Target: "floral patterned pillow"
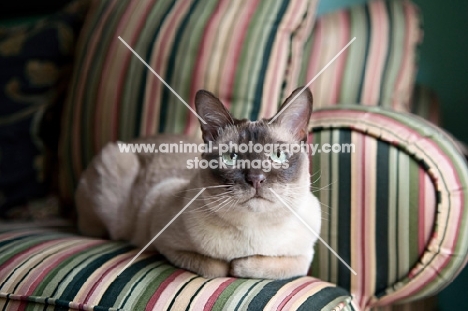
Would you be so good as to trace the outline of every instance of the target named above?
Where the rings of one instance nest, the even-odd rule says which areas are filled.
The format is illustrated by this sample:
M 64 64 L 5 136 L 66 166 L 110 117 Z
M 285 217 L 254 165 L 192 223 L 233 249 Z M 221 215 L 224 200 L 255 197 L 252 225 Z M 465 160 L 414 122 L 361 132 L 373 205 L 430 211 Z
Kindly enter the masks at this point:
M 71 3 L 59 13 L 28 25 L 11 28 L 0 28 L 0 197 L 0 217 L 5 216 L 12 207 L 24 204 L 32 199 L 46 195 L 50 190 L 55 151 L 58 139 L 61 105 L 69 80 L 76 40 L 87 9 L 87 1 L 78 0 Z

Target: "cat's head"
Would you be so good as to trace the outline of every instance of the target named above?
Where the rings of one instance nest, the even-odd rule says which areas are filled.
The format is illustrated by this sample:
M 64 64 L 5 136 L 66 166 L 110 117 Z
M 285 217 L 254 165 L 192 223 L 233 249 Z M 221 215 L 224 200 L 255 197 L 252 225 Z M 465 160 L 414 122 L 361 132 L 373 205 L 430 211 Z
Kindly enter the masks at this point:
M 298 88 L 286 99 L 274 117 L 270 119 L 262 119 L 258 121 L 240 120 L 233 117 L 216 96 L 206 91 L 202 90 L 197 93 L 195 101 L 197 114 L 207 123 L 200 122 L 204 142 L 212 147 L 211 151 L 205 152 L 202 156 L 203 160 L 208 161 L 213 164 L 210 169 L 205 169 L 200 172 L 201 183 L 208 187 L 204 196 L 213 200 L 213 204 L 207 206 L 214 211 L 232 213 L 234 210 L 238 212 L 275 213 L 281 210 L 286 210 L 271 189 L 291 205 L 301 201 L 305 193 L 309 192 L 309 163 L 307 153 L 299 151 L 292 146 L 298 147 L 302 141 L 307 144 L 308 124 L 312 111 L 312 95 L 309 89 Z

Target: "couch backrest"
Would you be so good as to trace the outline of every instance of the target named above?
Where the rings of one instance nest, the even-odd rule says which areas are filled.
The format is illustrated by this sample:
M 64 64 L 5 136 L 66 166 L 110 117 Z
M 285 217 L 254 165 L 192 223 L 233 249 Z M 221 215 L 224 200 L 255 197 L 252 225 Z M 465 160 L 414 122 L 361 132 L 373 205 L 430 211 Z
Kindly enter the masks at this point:
M 416 70 L 417 54 L 417 47 L 422 39 L 422 33 L 419 10 L 412 2 L 405 0 L 376 0 L 365 4 L 327 14 L 318 18 L 311 35 L 305 47 L 300 83 L 307 84 L 353 37 L 357 38 L 311 85 L 315 101 L 315 108 L 350 103 L 371 106 L 383 106 L 399 111 L 410 111 L 410 98 L 413 90 Z
M 272 116 L 285 96 L 297 87 L 303 47 L 313 24 L 317 0 L 277 1 L 262 0 L 244 1 L 206 0 L 202 1 L 136 0 L 94 0 L 92 4 L 79 40 L 75 67 L 68 98 L 65 104 L 60 147 L 62 197 L 71 201 L 78 178 L 93 156 L 109 141 L 122 140 L 164 132 L 192 134 L 199 129 L 199 121 L 169 89 L 119 40 L 119 36 L 145 60 L 182 98 L 193 109 L 195 93 L 203 88 L 215 93 L 237 117 L 255 119 L 262 116 Z

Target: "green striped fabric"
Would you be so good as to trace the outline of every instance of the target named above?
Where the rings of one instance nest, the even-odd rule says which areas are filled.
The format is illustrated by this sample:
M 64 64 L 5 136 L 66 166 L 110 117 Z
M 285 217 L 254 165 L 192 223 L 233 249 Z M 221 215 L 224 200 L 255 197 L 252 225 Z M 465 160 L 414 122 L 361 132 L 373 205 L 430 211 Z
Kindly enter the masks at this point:
M 359 103 L 363 105 L 389 107 L 398 111 L 410 111 L 410 98 L 414 83 L 416 68 L 417 52 L 416 48 L 422 38 L 422 31 L 420 27 L 419 11 L 415 5 L 409 1 L 403 0 L 375 0 L 363 5 L 341 10 L 319 17 L 313 31 L 306 44 L 300 81 L 305 85 L 354 37 L 357 37 L 350 47 L 346 50 L 310 85 L 314 96 L 314 108 L 325 107 L 345 103 Z
M 342 148 L 340 153 L 316 153 L 312 158 L 312 186 L 322 205 L 323 216 L 321 236 L 357 273 L 356 277 L 343 265 L 321 243 L 317 248 L 311 272 L 313 276 L 350 290 L 361 309 L 383 306 L 397 302 L 407 301 L 432 295 L 449 283 L 464 266 L 468 257 L 468 165 L 450 137 L 430 123 L 414 115 L 387 111 L 377 107 L 369 108 L 356 105 L 318 110 L 312 114 L 312 142 L 321 145 L 328 144 Z M 354 152 L 346 152 L 346 145 L 354 144 Z
M 276 310 L 299 310 L 303 311 L 326 310 L 347 311 L 355 310 L 350 303 L 351 298 L 345 290 L 311 277 L 304 277 L 281 281 L 227 278 L 205 279 L 184 270 L 173 267 L 159 255 L 154 253 L 144 253 L 128 268 L 118 275 L 121 270 L 138 251 L 123 243 L 92 239 L 48 229 L 11 230 L 0 235 L 0 309 L 13 311 L 24 310 L 126 310 L 130 311 L 151 310 L 159 311 L 170 310 L 237 310 L 241 311 Z
M 253 119 L 273 115 L 284 97 L 297 87 L 304 44 L 313 24 L 317 0 L 274 1 L 264 0 L 176 0 L 94 0 L 82 31 L 78 45 L 75 67 L 68 98 L 65 105 L 60 147 L 62 193 L 65 198 L 71 199 L 77 179 L 92 157 L 106 142 L 150 135 L 160 132 L 197 133 L 200 122 L 169 89 L 119 40 L 119 36 L 133 48 L 189 105 L 193 107 L 195 94 L 200 89 L 206 89 L 217 95 L 236 117 Z

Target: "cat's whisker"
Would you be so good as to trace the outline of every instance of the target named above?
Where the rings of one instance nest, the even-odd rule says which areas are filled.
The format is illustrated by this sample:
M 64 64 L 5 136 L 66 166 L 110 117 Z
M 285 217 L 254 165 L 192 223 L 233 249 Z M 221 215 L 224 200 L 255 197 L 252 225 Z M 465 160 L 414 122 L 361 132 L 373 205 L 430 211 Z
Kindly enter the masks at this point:
M 231 187 L 234 185 L 232 184 L 228 184 L 226 185 L 216 185 L 208 186 L 197 188 L 192 188 L 184 190 L 182 191 L 194 191 L 204 189 L 202 188 L 209 189 L 216 188 Z
M 321 173 L 321 169 L 319 169 L 319 170 L 315 172 L 311 175 L 310 176 L 311 178 L 315 176 L 316 174 Z
M 329 188 L 327 188 L 336 183 L 336 181 L 335 181 L 332 182 L 327 185 L 323 186 L 324 187 L 314 189 L 313 192 L 315 192 L 323 190 L 332 190 Z
M 204 208 L 210 205 L 215 204 L 222 200 L 226 198 L 227 197 L 221 197 L 217 199 L 201 206 L 193 209 L 188 212 L 200 212 L 204 210 Z
M 217 206 L 216 210 L 212 211 L 215 213 L 218 212 L 232 200 L 232 198 L 228 198 L 219 205 Z
M 322 172 L 321 170 L 317 171 L 320 173 L 318 178 L 316 180 L 311 183 L 314 184 L 319 180 L 320 180 Z

